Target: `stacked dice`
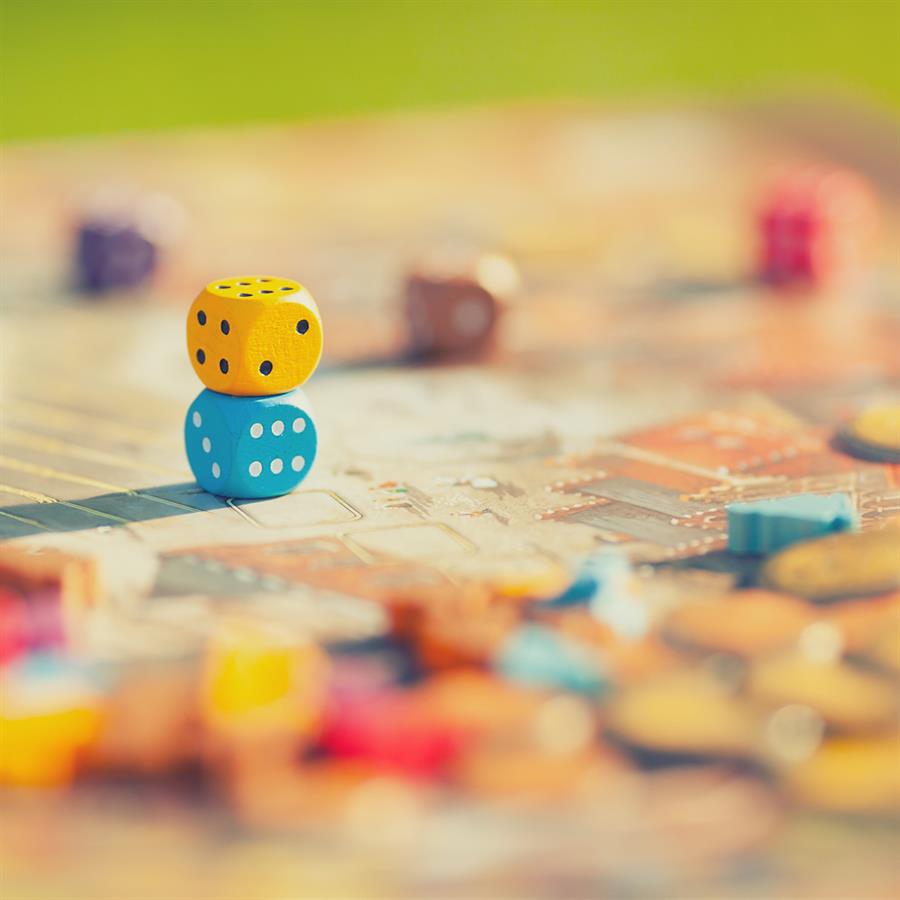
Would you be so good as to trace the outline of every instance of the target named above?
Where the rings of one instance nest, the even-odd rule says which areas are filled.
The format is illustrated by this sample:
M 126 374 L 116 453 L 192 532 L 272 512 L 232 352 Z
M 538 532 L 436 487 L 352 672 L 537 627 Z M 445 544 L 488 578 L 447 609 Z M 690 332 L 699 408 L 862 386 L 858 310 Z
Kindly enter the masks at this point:
M 316 429 L 308 398 L 299 388 L 315 370 L 322 354 L 323 334 L 318 308 L 310 293 L 296 281 L 281 278 L 255 277 L 224 278 L 209 283 L 193 302 L 187 320 L 187 346 L 194 370 L 206 387 L 191 404 L 185 421 L 185 444 L 189 463 L 199 485 L 210 493 L 231 498 L 261 498 L 278 496 L 293 490 L 306 477 L 314 461 L 317 445 Z

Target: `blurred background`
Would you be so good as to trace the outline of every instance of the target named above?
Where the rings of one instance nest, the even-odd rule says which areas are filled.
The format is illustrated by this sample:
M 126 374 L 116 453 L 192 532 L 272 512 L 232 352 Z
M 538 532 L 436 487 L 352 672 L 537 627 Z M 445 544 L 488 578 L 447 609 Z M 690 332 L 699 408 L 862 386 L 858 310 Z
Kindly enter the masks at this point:
M 448 0 L 305 2 L 167 2 L 163 0 L 101 0 L 18 2 L 6 0 L 0 13 L 3 79 L 0 85 L 0 138 L 14 140 L 228 123 L 270 122 L 531 99 L 587 98 L 614 102 L 783 95 L 786 91 L 844 95 L 895 109 L 900 101 L 900 74 L 897 63 L 898 4 L 893 0 L 732 0 L 579 2 L 575 0 Z

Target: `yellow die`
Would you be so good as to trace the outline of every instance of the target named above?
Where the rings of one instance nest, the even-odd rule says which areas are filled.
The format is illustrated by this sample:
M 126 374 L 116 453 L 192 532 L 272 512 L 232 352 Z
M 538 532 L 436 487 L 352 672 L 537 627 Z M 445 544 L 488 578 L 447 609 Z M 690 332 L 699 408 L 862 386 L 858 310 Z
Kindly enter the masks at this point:
M 204 385 L 216 392 L 241 396 L 273 395 L 290 391 L 306 381 L 315 370 L 320 360 L 323 343 L 322 327 L 317 305 L 308 291 L 296 281 L 266 276 L 244 276 L 216 280 L 207 285 L 192 304 L 187 321 L 188 350 L 193 368 Z

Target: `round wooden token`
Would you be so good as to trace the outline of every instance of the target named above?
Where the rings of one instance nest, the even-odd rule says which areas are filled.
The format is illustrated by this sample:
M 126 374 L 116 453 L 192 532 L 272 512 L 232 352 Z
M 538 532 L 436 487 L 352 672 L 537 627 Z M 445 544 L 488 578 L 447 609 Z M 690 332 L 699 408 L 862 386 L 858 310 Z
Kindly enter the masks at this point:
M 514 608 L 509 606 L 496 606 L 478 610 L 478 615 L 466 616 L 461 608 L 435 610 L 425 614 L 415 635 L 417 654 L 423 665 L 429 669 L 441 669 L 457 666 L 481 665 L 491 659 L 515 625 L 516 617 Z
M 621 763 L 587 751 L 575 754 L 558 754 L 543 752 L 538 748 L 489 744 L 476 747 L 462 758 L 455 773 L 456 777 L 463 786 L 479 795 L 513 797 L 521 801 L 558 801 L 563 798 L 579 798 L 592 782 L 603 777 L 604 773 L 621 767 Z
M 841 442 L 850 453 L 865 459 L 882 462 L 900 463 L 900 404 L 883 404 L 866 410 L 839 432 Z
M 787 792 L 800 804 L 817 809 L 845 813 L 894 814 L 900 802 L 900 735 L 893 735 L 869 739 L 851 738 L 835 738 L 827 741 L 809 759 L 786 771 L 783 776 Z
M 538 711 L 549 695 L 546 691 L 514 685 L 486 672 L 475 669 L 458 669 L 436 674 L 419 689 L 429 710 L 448 725 L 470 735 L 518 734 L 528 730 Z
M 790 704 L 802 704 L 815 710 L 832 728 L 848 731 L 870 730 L 889 726 L 896 720 L 897 702 L 894 687 L 884 678 L 858 670 L 846 663 L 810 661 L 797 653 L 761 661 L 751 667 L 747 681 L 747 691 L 751 697 L 767 705 L 781 707 Z
M 762 582 L 771 588 L 805 597 L 817 602 L 822 602 L 843 597 L 879 593 L 900 586 L 900 530 L 895 520 L 880 530 L 860 533 L 842 533 L 792 545 L 769 559 L 761 573 Z
M 864 660 L 885 671 L 896 675 L 900 674 L 900 620 L 894 618 L 887 626 L 875 639 L 863 655 Z
M 106 701 L 105 714 L 97 743 L 89 752 L 87 760 L 90 767 L 98 771 L 157 776 L 196 760 L 199 754 L 200 716 L 195 672 L 192 667 L 172 665 L 149 665 L 142 667 L 134 667 L 117 682 Z
M 900 591 L 893 591 L 888 593 L 861 598 L 852 598 L 842 602 L 833 604 L 823 611 L 823 619 L 838 629 L 842 636 L 846 652 L 853 655 L 864 652 L 885 629 L 890 629 L 893 623 L 900 621 Z
M 744 701 L 732 694 L 714 676 L 702 671 L 684 671 L 679 674 L 626 688 L 613 698 L 607 710 L 607 725 L 610 736 L 636 750 L 678 757 L 714 757 L 747 758 L 752 756 L 759 740 L 760 720 L 752 708 Z
M 690 601 L 673 609 L 664 622 L 662 631 L 665 639 L 677 646 L 685 646 L 704 651 L 723 652 L 747 658 L 770 652 L 791 644 L 816 617 L 815 611 L 802 601 L 793 597 L 762 590 L 747 590 L 730 593 L 720 598 L 704 598 Z

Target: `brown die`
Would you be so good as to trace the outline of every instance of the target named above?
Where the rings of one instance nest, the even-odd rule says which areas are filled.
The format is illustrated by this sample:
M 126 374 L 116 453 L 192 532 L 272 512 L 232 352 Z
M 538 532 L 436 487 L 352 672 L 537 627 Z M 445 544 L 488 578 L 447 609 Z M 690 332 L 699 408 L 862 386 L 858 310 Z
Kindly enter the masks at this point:
M 517 287 L 518 275 L 512 263 L 501 255 L 485 254 L 467 263 L 426 264 L 416 268 L 408 278 L 406 285 L 406 310 L 408 322 L 410 351 L 414 356 L 424 358 L 464 358 L 476 356 L 490 348 L 496 336 L 498 320 L 505 304 Z

